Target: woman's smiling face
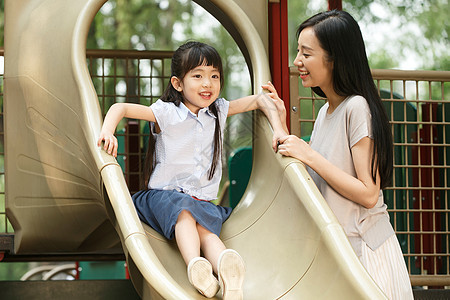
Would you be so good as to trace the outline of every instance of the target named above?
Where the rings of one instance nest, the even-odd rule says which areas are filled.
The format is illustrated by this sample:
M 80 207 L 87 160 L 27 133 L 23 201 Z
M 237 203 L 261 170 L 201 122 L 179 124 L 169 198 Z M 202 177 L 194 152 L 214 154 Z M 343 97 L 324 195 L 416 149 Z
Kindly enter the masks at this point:
M 301 31 L 298 40 L 298 54 L 294 61 L 294 65 L 298 68 L 302 82 L 303 87 L 319 87 L 326 93 L 326 91 L 333 90 L 332 71 L 333 64 L 328 59 L 327 53 L 322 48 L 312 27 L 307 27 Z

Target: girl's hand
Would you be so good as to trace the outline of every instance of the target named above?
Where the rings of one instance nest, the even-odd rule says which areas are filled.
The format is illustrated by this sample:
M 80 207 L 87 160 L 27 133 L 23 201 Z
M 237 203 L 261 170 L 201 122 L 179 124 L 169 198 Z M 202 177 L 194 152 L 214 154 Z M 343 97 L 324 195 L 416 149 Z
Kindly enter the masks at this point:
M 310 164 L 313 160 L 313 158 L 315 151 L 310 147 L 308 143 L 294 135 L 290 135 L 280 138 L 280 144 L 278 148 L 278 152 L 283 155 L 293 157 L 297 159 L 310 166 Z
M 113 157 L 117 157 L 118 142 L 116 137 L 115 137 L 113 133 L 106 132 L 102 130 L 99 137 L 97 145 L 100 147 L 102 142 L 104 141 L 104 144 L 103 149 L 109 154 L 115 156 Z
M 281 98 L 279 98 L 278 94 L 273 84 L 269 81 L 268 82 L 268 83 L 264 85 L 260 86 L 263 88 L 269 91 L 269 93 L 265 94 L 270 97 L 273 101 L 276 107 L 279 114 L 280 119 L 283 124 L 286 124 L 286 111 L 285 107 L 284 102 Z

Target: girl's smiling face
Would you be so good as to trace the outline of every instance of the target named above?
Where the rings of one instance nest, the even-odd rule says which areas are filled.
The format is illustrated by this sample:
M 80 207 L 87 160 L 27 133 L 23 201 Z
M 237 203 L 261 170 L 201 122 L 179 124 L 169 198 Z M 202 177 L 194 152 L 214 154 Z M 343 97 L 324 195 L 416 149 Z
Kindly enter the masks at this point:
M 220 77 L 220 73 L 218 69 L 212 66 L 200 65 L 187 73 L 181 82 L 177 77 L 172 77 L 172 83 L 178 91 L 182 92 L 184 100 L 183 102 L 188 109 L 197 115 L 200 109 L 207 107 L 213 103 L 218 98 L 221 88 Z
M 333 63 L 328 60 L 328 56 L 321 46 L 312 27 L 307 27 L 301 31 L 298 40 L 298 54 L 294 61 L 294 65 L 298 68 L 302 82 L 303 87 L 320 87 L 326 95 L 328 91 L 333 90 L 332 71 Z

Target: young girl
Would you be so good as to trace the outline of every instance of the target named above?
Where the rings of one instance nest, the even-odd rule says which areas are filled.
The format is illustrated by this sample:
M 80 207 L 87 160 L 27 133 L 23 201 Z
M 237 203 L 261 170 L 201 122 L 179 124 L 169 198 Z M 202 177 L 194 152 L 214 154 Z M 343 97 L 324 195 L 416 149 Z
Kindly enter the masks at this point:
M 273 148 L 276 149 L 276 141 L 285 134 L 275 106 L 272 99 L 256 95 L 244 97 L 230 102 L 218 97 L 223 83 L 222 59 L 213 47 L 197 42 L 188 42 L 177 49 L 174 54 L 171 65 L 172 74 L 170 82 L 161 98 L 149 107 L 135 104 L 119 103 L 113 105 L 106 115 L 98 142 L 99 147 L 104 140 L 104 149 L 113 156 L 117 155 L 117 140 L 114 135 L 117 124 L 124 117 L 149 121 L 152 129 L 144 177 L 148 187 L 132 196 L 139 216 L 142 220 L 168 239 L 175 239 L 186 264 L 189 281 L 200 293 L 209 298 L 215 296 L 219 289 L 219 282 L 222 287 L 223 299 L 243 299 L 242 287 L 245 270 L 243 260 L 236 251 L 226 248 L 219 236 L 223 222 L 229 217 L 232 209 L 214 205 L 210 201 L 216 199 L 221 175 L 221 160 L 222 138 L 227 116 L 256 109 L 262 110 L 268 118 L 274 130 Z M 218 275 L 219 281 L 213 276 L 213 271 Z M 204 257 L 199 256 L 202 250 Z
M 413 299 L 410 281 L 399 243 L 389 220 L 381 189 L 389 185 L 393 170 L 393 147 L 389 122 L 371 75 L 361 32 L 357 23 L 348 13 L 341 11 L 329 11 L 315 15 L 301 24 L 298 29 L 298 54 L 294 62 L 298 69 L 304 87 L 311 87 L 316 94 L 327 98 L 327 102 L 319 111 L 314 127 L 309 145 L 298 137 L 291 135 L 281 138 L 278 150 L 282 155 L 295 157 L 307 165 L 309 173 L 343 227 L 356 253 L 371 276 L 390 299 Z M 272 98 L 279 99 L 273 86 L 268 85 Z

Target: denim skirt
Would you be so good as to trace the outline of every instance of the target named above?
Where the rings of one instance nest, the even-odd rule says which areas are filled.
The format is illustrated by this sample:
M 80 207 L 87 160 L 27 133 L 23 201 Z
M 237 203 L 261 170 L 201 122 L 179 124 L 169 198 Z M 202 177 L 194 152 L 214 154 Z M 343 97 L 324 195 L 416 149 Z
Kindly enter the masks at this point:
M 179 214 L 184 210 L 189 211 L 198 224 L 213 233 L 219 236 L 221 231 L 222 225 L 231 213 L 232 209 L 229 207 L 223 207 L 207 201 L 197 200 L 189 195 L 173 190 L 141 190 L 132 196 L 133 201 L 139 217 L 142 221 L 150 226 L 159 233 L 169 239 L 173 239 L 175 235 L 175 227 Z

